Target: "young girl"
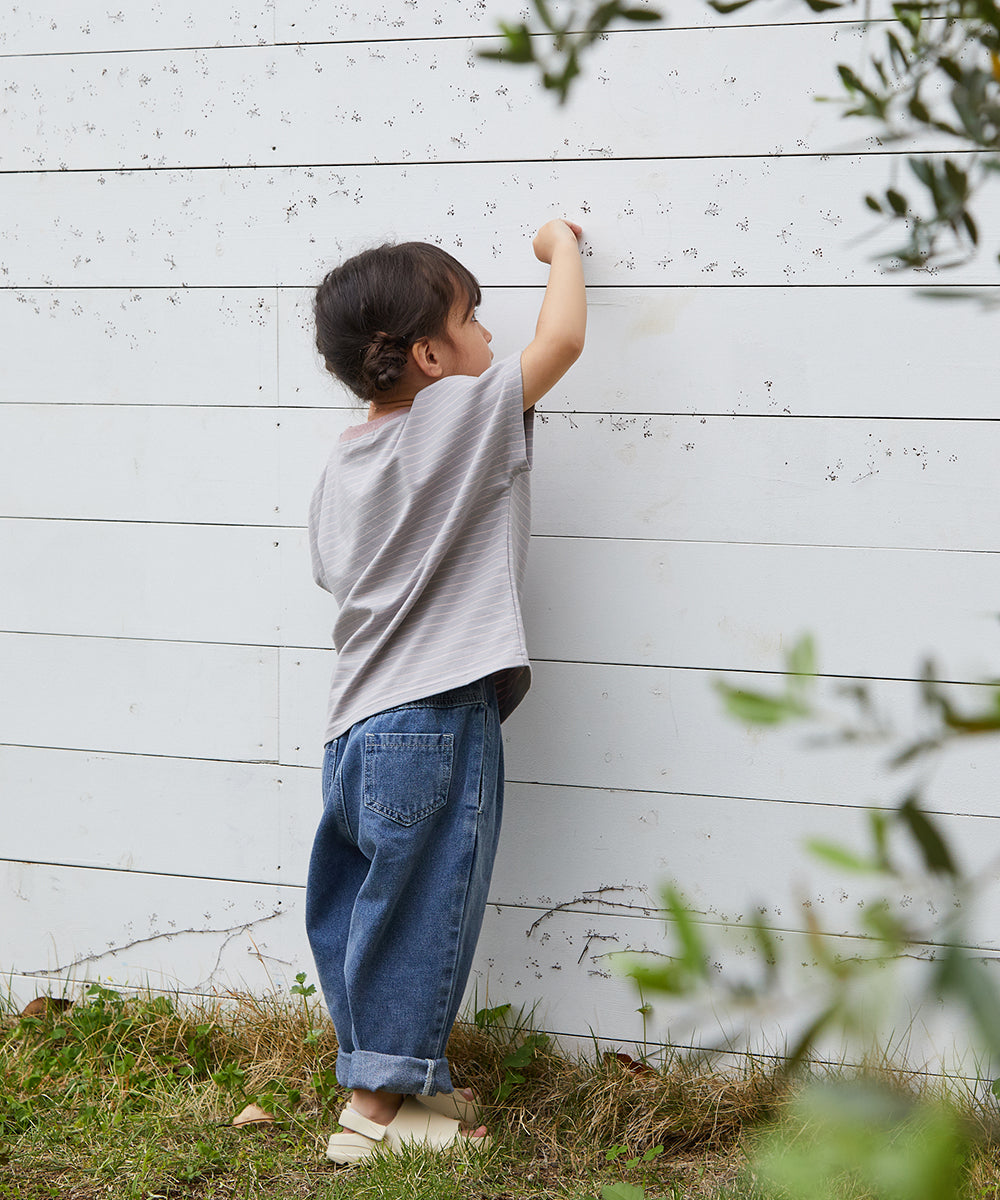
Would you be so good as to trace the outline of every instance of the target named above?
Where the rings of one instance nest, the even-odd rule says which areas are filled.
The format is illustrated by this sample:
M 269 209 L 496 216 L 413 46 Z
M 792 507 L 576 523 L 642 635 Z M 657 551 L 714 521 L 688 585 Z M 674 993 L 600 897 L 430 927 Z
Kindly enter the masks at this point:
M 533 253 L 551 268 L 534 338 L 522 352 L 492 365 L 491 334 L 476 318 L 481 288 L 466 268 L 436 246 L 419 243 L 387 245 L 359 254 L 327 274 L 316 295 L 317 345 L 329 370 L 368 404 L 368 421 L 343 433 L 312 499 L 309 523 L 314 576 L 340 606 L 332 637 L 338 654 L 330 693 L 323 774 L 324 809 L 313 848 L 307 887 L 307 927 L 319 977 L 338 1037 L 337 1079 L 353 1093 L 326 1151 L 331 1161 L 351 1164 L 409 1141 L 437 1147 L 486 1134 L 459 1126 L 468 1106 L 454 1096 L 445 1049 L 465 988 L 485 907 L 502 814 L 503 760 L 499 726 L 528 691 L 530 676 L 520 605 L 529 530 L 533 405 L 559 380 L 582 352 L 587 312 L 576 224 L 554 219 L 538 230 Z

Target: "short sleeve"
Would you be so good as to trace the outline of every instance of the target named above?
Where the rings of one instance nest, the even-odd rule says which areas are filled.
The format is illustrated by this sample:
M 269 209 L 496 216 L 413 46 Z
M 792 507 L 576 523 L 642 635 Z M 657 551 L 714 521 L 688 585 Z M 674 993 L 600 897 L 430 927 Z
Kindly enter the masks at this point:
M 523 412 L 523 394 L 519 353 L 493 364 L 482 376 L 450 376 L 420 391 L 414 401 L 401 432 L 401 449 L 418 454 L 426 462 L 434 462 L 445 475 L 462 474 L 464 466 L 478 464 L 492 475 L 500 472 L 509 478 L 531 467 L 531 418 Z

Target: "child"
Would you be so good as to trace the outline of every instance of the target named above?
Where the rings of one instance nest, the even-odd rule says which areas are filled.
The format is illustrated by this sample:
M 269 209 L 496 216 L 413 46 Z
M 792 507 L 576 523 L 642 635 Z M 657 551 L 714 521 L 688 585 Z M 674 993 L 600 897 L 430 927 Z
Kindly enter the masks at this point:
M 576 224 L 554 219 L 538 230 L 533 253 L 551 268 L 534 338 L 523 352 L 492 365 L 491 334 L 477 320 L 480 286 L 461 264 L 437 247 L 420 243 L 388 245 L 359 254 L 327 274 L 316 295 L 317 346 L 331 372 L 368 404 L 368 421 L 343 433 L 312 499 L 309 523 L 314 576 L 340 606 L 332 637 L 338 653 L 331 689 L 322 780 L 324 807 L 310 862 L 305 916 L 317 970 L 338 1038 L 337 1079 L 353 1093 L 326 1153 L 333 1162 L 354 1163 L 409 1141 L 439 1148 L 486 1130 L 463 1130 L 458 1120 L 469 1106 L 453 1096 L 445 1048 L 463 996 L 484 912 L 501 819 L 503 763 L 499 724 L 525 696 L 531 677 L 519 604 L 529 533 L 533 406 L 565 373 L 582 351 L 587 313 Z

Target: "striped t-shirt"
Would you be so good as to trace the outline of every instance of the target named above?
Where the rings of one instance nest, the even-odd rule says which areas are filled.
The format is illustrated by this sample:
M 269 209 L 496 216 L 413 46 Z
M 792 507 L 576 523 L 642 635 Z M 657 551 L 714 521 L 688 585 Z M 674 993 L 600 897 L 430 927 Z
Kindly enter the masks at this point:
M 491 675 L 495 677 L 502 719 L 511 713 L 529 688 L 530 670 L 520 607 L 530 527 L 530 472 L 532 453 L 532 411 L 524 413 L 519 354 L 492 365 L 481 377 L 449 376 L 419 391 L 410 408 L 351 428 L 341 436 L 312 498 L 308 525 L 315 581 L 332 593 L 339 607 L 332 640 L 337 651 L 324 742 L 334 739 L 363 717 Z

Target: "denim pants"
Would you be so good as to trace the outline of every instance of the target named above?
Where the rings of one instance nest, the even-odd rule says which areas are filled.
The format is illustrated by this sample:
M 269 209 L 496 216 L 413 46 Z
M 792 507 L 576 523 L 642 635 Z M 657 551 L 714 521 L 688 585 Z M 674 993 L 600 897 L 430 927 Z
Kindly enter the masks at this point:
M 445 1049 L 463 996 L 486 904 L 502 814 L 503 760 L 496 692 L 488 679 L 368 716 L 326 746 L 322 778 L 324 808 L 312 851 L 306 896 L 306 924 L 317 972 L 338 1038 L 337 1079 L 343 1087 L 414 1094 L 453 1090 Z

